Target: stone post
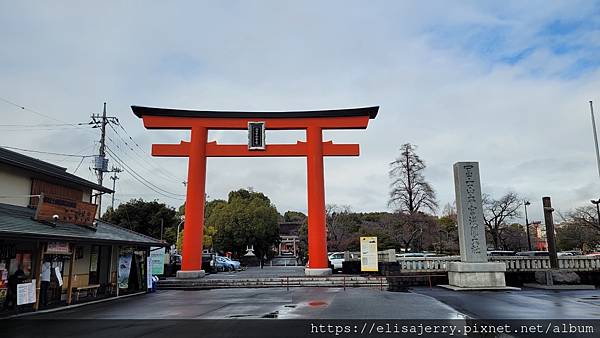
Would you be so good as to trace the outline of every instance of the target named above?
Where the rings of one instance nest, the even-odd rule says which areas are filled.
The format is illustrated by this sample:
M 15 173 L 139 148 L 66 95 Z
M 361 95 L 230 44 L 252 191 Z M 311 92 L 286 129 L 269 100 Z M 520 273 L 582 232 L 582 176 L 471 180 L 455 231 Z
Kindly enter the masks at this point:
M 466 289 L 506 289 L 505 277 L 506 265 L 501 262 L 488 262 L 487 255 L 487 246 L 486 242 L 479 171 L 478 162 L 459 162 L 454 164 L 454 175 L 457 210 L 459 242 L 461 262 L 449 262 L 448 267 L 449 288 L 457 290 Z

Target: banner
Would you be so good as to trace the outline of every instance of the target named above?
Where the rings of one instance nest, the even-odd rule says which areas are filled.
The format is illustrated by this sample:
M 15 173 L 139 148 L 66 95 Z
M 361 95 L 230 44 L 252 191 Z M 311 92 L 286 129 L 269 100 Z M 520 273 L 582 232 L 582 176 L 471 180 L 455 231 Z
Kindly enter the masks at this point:
M 147 289 L 152 289 L 153 280 L 152 275 L 150 272 L 152 268 L 152 261 L 150 260 L 148 260 L 146 266 L 147 267 L 146 272 L 146 279 Z
M 360 237 L 361 266 L 361 271 L 378 271 L 378 260 L 377 237 Z
M 149 271 L 151 275 L 164 275 L 164 265 L 165 247 L 150 247 L 150 257 L 149 261 L 151 262 L 151 269 L 147 271 Z
M 62 288 L 63 282 L 63 281 L 60 269 L 57 265 L 57 267 L 55 267 L 55 274 L 59 284 Z
M 118 277 L 118 287 L 124 289 L 128 288 L 128 283 L 131 266 L 132 258 L 132 253 L 128 253 L 119 256 Z

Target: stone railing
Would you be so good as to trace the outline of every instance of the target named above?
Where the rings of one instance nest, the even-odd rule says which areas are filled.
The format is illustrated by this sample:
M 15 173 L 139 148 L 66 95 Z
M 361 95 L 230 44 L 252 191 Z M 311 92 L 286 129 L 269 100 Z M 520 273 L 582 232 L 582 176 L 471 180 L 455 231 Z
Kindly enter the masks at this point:
M 499 256 L 497 257 L 491 257 L 491 261 L 502 262 L 506 264 L 508 272 L 529 271 L 536 271 L 545 270 L 550 268 L 550 262 L 549 257 L 534 257 L 512 256 Z M 576 271 L 600 271 L 600 257 L 576 256 L 564 256 L 562 257 L 558 257 L 558 264 L 560 269 L 564 269 Z
M 397 260 L 400 265 L 400 270 L 404 272 L 443 272 L 447 271 L 447 263 L 454 261 L 460 261 L 460 256 L 445 256 L 443 257 L 407 257 L 397 258 Z
M 393 249 L 388 249 L 390 250 L 378 251 L 378 261 L 381 262 L 392 262 L 396 261 L 396 255 L 395 257 L 396 251 Z M 359 261 L 360 253 L 361 252 L 351 252 L 348 251 L 344 252 L 344 257 L 345 261 Z
M 444 257 L 405 257 L 397 259 L 401 272 L 446 272 L 448 262 L 456 261 L 460 261 L 460 256 L 446 256 Z M 549 258 L 541 256 L 534 257 L 522 256 L 497 256 L 490 257 L 490 261 L 499 262 L 504 262 L 507 268 L 507 272 L 532 271 L 538 271 L 550 268 Z M 600 257 L 574 256 L 564 256 L 558 258 L 559 268 L 577 271 L 600 271 Z

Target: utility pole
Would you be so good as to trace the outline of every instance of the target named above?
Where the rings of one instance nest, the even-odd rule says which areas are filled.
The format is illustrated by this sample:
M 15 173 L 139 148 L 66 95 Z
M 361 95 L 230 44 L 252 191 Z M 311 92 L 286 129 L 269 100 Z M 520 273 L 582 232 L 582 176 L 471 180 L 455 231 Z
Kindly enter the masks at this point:
M 94 165 L 94 169 L 96 172 L 98 180 L 98 185 L 103 186 L 103 177 L 104 173 L 108 172 L 108 160 L 106 157 L 105 149 L 106 145 L 105 143 L 106 137 L 106 125 L 109 123 L 114 123 L 118 122 L 118 118 L 113 116 L 107 117 L 106 108 L 106 102 L 104 102 L 102 115 L 96 114 L 92 114 L 91 116 L 93 128 L 101 128 L 101 134 L 99 150 L 99 154 L 95 158 Z M 97 218 L 100 218 L 101 214 L 101 207 L 102 193 L 99 192 L 96 196 L 97 212 Z
M 164 221 L 163 217 L 162 219 L 161 217 L 161 222 L 160 235 L 160 239 L 162 242 L 163 238 L 164 222 Z
M 597 162 L 598 170 L 599 178 L 600 176 L 600 154 L 599 150 L 597 133 L 593 108 L 593 101 L 589 101 L 591 114 L 592 123 L 593 131 L 595 146 Z
M 113 167 L 111 171 L 113 174 L 110 178 L 112 181 L 113 179 L 113 186 L 112 188 L 113 192 L 112 194 L 111 209 L 115 210 L 114 209 L 115 191 L 116 184 L 116 180 L 120 179 L 119 178 L 117 175 L 117 173 L 119 173 L 123 170 L 119 169 L 121 168 Z

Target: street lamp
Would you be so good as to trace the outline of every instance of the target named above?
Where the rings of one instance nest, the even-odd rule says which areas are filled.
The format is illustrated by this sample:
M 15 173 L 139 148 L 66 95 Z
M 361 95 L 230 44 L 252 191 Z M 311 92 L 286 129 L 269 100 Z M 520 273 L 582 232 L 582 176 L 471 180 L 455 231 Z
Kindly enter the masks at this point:
M 528 201 L 524 201 L 525 214 L 526 220 L 526 231 L 528 246 L 528 250 L 531 251 L 533 251 L 532 250 L 529 225 L 527 211 L 527 205 L 528 207 L 531 203 Z
M 176 245 L 175 243 L 176 247 L 178 242 L 179 243 L 180 230 L 180 226 L 184 223 L 184 217 L 182 217 L 182 220 L 178 223 L 177 228 L 176 241 Z
M 596 205 L 598 217 L 598 223 L 600 227 L 600 199 L 596 200 L 591 200 L 591 203 L 595 205 Z

